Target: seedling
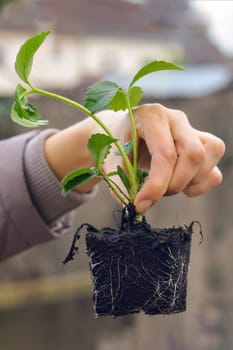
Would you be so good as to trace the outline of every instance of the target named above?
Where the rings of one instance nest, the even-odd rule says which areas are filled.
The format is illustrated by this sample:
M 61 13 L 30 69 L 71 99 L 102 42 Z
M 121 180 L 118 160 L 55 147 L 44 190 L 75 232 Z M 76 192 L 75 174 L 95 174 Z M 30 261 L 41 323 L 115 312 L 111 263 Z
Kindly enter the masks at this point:
M 60 95 L 35 87 L 29 78 L 35 54 L 51 31 L 47 31 L 38 34 L 28 39 L 21 47 L 16 58 L 15 69 L 18 75 L 25 84 L 17 86 L 11 113 L 11 117 L 13 121 L 26 127 L 37 127 L 48 124 L 48 120 L 42 119 L 35 106 L 28 102 L 28 96 L 35 94 L 46 96 L 68 104 L 80 110 L 93 119 L 102 128 L 103 133 L 92 134 L 88 142 L 88 148 L 94 159 L 95 166 L 75 170 L 65 176 L 61 182 L 63 197 L 79 185 L 96 177 L 101 177 L 123 205 L 122 223 L 118 229 L 106 228 L 99 230 L 87 223 L 87 251 L 90 258 L 90 267 L 93 279 L 93 293 L 96 315 L 122 315 L 143 310 L 147 314 L 166 313 L 172 313 L 184 311 L 185 305 L 187 275 L 192 228 L 193 224 L 189 226 L 169 229 L 153 229 L 148 225 L 144 216 L 137 215 L 134 206 L 134 201 L 147 175 L 147 170 L 138 168 L 137 135 L 133 112 L 133 108 L 141 101 L 143 94 L 142 88 L 136 84 L 140 79 L 149 74 L 163 70 L 183 70 L 178 65 L 163 61 L 152 61 L 141 68 L 133 77 L 126 90 L 114 82 L 110 81 L 103 81 L 92 84 L 87 90 L 83 104 Z M 115 111 L 123 110 L 128 112 L 131 128 L 132 140 L 122 144 L 95 113 L 104 109 L 111 109 Z M 120 166 L 110 173 L 104 172 L 104 163 L 114 143 L 116 147 L 116 153 L 123 158 L 124 168 Z M 72 260 L 77 250 L 75 243 L 79 236 L 80 227 L 76 233 L 69 253 L 65 261 Z M 114 180 L 114 176 L 119 176 L 123 186 L 118 186 Z
M 16 59 L 15 68 L 18 75 L 27 86 L 26 88 L 19 84 L 16 89 L 15 100 L 11 114 L 12 119 L 17 123 L 26 127 L 37 127 L 48 124 L 48 120 L 42 119 L 35 106 L 28 102 L 27 97 L 32 94 L 37 94 L 47 96 L 64 102 L 77 108 L 95 120 L 100 126 L 105 133 L 92 135 L 88 143 L 88 147 L 95 161 L 96 167 L 78 169 L 73 171 L 66 176 L 61 182 L 63 189 L 61 194 L 65 195 L 79 185 L 95 177 L 102 177 L 121 203 L 126 206 L 130 203 L 134 204 L 134 200 L 147 174 L 144 169 L 139 169 L 137 163 L 137 135 L 132 108 L 140 102 L 143 94 L 141 87 L 135 85 L 140 79 L 146 75 L 157 71 L 166 70 L 180 70 L 183 69 L 171 63 L 163 61 L 153 61 L 141 68 L 135 75 L 129 85 L 127 91 L 114 82 L 110 81 L 104 81 L 95 83 L 88 88 L 83 105 L 67 98 L 35 87 L 30 80 L 30 74 L 34 56 L 42 43 L 50 33 L 49 31 L 38 34 L 27 40 L 20 50 Z M 109 129 L 95 113 L 106 108 L 116 111 L 123 110 L 128 110 L 129 117 L 132 131 L 132 140 L 122 145 Z M 113 144 L 115 144 L 118 154 L 124 159 L 125 169 L 119 166 L 112 173 L 105 173 L 103 167 L 104 162 Z M 119 188 L 112 178 L 115 174 L 119 176 L 125 188 L 125 191 Z M 133 156 L 133 162 L 130 161 L 128 155 L 132 150 Z

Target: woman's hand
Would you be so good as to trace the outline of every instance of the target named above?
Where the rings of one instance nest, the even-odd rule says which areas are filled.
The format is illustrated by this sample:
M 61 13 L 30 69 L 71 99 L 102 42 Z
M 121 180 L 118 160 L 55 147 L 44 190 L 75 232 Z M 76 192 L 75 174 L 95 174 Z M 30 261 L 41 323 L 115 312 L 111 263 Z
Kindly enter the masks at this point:
M 145 212 L 164 195 L 172 195 L 183 192 L 190 197 L 198 196 L 207 192 L 219 185 L 222 181 L 222 174 L 217 165 L 225 150 L 225 146 L 222 140 L 211 134 L 194 129 L 190 124 L 187 117 L 182 111 L 169 109 L 159 104 L 148 104 L 135 108 L 134 113 L 138 136 L 138 167 L 150 169 L 148 178 L 135 199 L 135 205 L 138 212 L 143 213 Z M 116 134 L 123 143 L 130 139 L 130 126 L 127 116 L 120 120 L 118 127 L 114 123 L 112 129 L 116 128 Z M 105 167 L 108 171 L 115 168 L 120 161 L 120 156 L 114 156 L 114 151 L 106 161 Z M 115 115 L 115 123 L 118 118 Z
M 138 213 L 144 213 L 164 195 L 171 195 L 182 192 L 191 197 L 198 196 L 209 191 L 221 183 L 222 175 L 217 165 L 225 150 L 225 146 L 222 140 L 211 134 L 197 130 L 191 126 L 186 115 L 181 111 L 170 109 L 158 104 L 145 104 L 134 109 L 134 115 L 138 137 L 138 167 L 149 169 L 149 176 L 137 195 L 134 203 Z M 59 179 L 63 178 L 67 173 L 76 168 L 94 166 L 92 158 L 87 148 L 87 142 L 92 133 L 103 132 L 97 124 L 89 117 L 49 138 L 45 141 L 45 154 L 52 169 Z M 104 111 L 97 114 L 111 130 L 114 135 L 123 143 L 131 139 L 131 132 L 129 120 L 127 113 L 123 112 Z M 121 157 L 117 156 L 113 146 L 112 151 L 105 161 L 105 171 L 109 172 L 116 169 L 117 165 L 123 165 Z M 94 179 L 78 187 L 76 191 L 85 192 L 90 191 L 98 180 Z M 118 179 L 113 179 L 120 184 Z

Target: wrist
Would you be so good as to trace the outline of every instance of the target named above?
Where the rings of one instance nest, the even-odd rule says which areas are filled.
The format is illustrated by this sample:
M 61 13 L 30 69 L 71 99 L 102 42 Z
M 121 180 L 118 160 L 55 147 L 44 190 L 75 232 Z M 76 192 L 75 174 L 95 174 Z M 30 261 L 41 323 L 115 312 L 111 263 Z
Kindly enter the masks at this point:
M 88 118 L 81 122 L 74 125 L 47 138 L 44 143 L 44 149 L 45 157 L 51 169 L 59 180 L 60 180 L 66 175 L 73 170 L 79 168 L 90 167 L 94 166 L 93 159 L 87 147 L 87 143 L 89 138 L 93 132 L 92 121 Z M 90 192 L 98 181 L 99 183 L 99 179 L 95 179 L 88 182 L 84 184 L 79 186 L 77 189 L 78 192 Z

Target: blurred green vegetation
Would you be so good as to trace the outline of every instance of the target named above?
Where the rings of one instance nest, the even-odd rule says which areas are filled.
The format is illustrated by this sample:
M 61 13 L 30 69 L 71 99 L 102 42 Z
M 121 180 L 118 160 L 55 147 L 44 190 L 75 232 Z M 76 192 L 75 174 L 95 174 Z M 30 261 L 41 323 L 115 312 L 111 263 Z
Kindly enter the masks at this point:
M 6 5 L 13 2 L 16 2 L 18 0 L 0 0 L 0 12 L 2 8 Z
M 15 127 L 12 122 L 10 118 L 10 112 L 13 99 L 12 97 L 0 97 L 0 139 L 4 139 L 12 136 L 16 134 Z

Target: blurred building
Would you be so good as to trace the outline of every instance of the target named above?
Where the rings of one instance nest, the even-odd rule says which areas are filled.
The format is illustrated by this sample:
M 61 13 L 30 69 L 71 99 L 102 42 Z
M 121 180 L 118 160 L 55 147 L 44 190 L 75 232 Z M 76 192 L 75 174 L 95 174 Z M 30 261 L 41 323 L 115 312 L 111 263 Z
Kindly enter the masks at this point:
M 207 83 L 210 88 L 227 84 L 229 79 L 229 72 L 224 68 L 227 60 L 207 38 L 205 21 L 193 11 L 189 7 L 187 2 L 182 0 L 166 1 L 159 0 L 155 1 L 97 0 L 74 1 L 24 0 L 17 1 L 5 8 L 0 15 L 0 67 L 1 71 L 0 90 L 1 96 L 6 92 L 11 93 L 17 79 L 13 70 L 13 63 L 18 49 L 25 39 L 33 34 L 43 30 L 52 29 L 53 33 L 40 50 L 36 64 L 36 68 L 32 72 L 33 81 L 43 87 L 58 88 L 72 88 L 80 84 L 88 77 L 94 80 L 117 74 L 126 78 L 131 75 L 141 66 L 153 59 L 161 59 L 187 65 L 206 65 L 215 64 L 211 72 L 209 67 L 205 77 L 210 72 L 209 77 L 214 76 L 217 67 L 218 75 Z M 190 82 L 192 71 L 187 78 Z M 197 76 L 199 72 L 195 71 L 193 77 Z M 176 86 L 178 82 L 171 77 Z

